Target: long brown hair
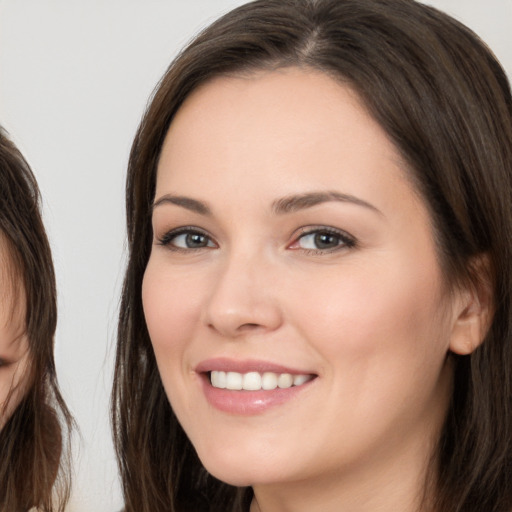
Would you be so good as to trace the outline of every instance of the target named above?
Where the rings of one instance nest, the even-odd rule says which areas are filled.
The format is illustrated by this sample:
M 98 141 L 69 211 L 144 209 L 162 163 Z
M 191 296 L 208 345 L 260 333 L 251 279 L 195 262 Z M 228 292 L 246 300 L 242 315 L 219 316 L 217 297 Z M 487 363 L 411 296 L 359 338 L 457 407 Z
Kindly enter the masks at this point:
M 502 512 L 512 510 L 512 99 L 506 75 L 488 48 L 468 28 L 435 9 L 410 0 L 260 0 L 239 7 L 209 26 L 176 58 L 160 81 L 135 137 L 129 161 L 126 205 L 129 257 L 121 303 L 112 410 L 113 429 L 127 512 L 208 510 L 212 511 L 247 510 L 252 490 L 238 489 L 220 482 L 206 473 L 176 418 L 163 390 L 143 313 L 141 295 L 142 279 L 151 250 L 151 205 L 154 198 L 157 165 L 164 138 L 177 110 L 192 91 L 215 76 L 294 66 L 319 70 L 353 88 L 408 162 L 413 181 L 431 211 L 442 267 L 449 285 L 475 280 L 470 263 L 478 255 L 487 254 L 493 276 L 495 315 L 482 347 L 469 356 L 453 356 L 455 371 L 453 397 L 432 464 L 433 509 L 448 512 Z
M 19 282 L 14 284 L 24 290 L 15 297 L 26 299 L 25 332 L 28 342 L 29 360 L 28 375 L 22 376 L 28 383 L 22 399 L 0 432 L 0 512 L 25 512 L 32 507 L 44 512 L 63 511 L 68 500 L 70 482 L 68 452 L 69 435 L 73 421 L 58 388 L 53 351 L 57 316 L 55 278 L 50 249 L 40 214 L 40 195 L 36 181 L 26 161 L 4 132 L 0 128 L 0 232 L 11 260 L 9 264 Z

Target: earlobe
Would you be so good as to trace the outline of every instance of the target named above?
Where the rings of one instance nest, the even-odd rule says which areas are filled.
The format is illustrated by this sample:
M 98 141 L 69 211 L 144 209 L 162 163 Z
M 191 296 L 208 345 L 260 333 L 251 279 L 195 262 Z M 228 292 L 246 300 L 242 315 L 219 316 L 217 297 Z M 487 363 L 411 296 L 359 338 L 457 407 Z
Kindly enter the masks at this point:
M 493 289 L 492 274 L 488 254 L 477 256 L 472 262 L 472 278 L 465 288 L 455 292 L 453 316 L 453 322 L 449 348 L 454 353 L 461 355 L 468 355 L 481 345 L 492 323 L 494 312 Z

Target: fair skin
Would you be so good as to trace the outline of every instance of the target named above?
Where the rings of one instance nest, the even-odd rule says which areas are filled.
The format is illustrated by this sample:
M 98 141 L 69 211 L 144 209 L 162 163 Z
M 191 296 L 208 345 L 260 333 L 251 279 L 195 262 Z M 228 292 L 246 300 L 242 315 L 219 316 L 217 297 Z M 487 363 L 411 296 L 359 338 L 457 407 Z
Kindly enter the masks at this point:
M 171 405 L 206 468 L 216 477 L 233 485 L 254 487 L 253 512 L 411 512 L 417 509 L 432 448 L 446 413 L 453 374 L 446 353 L 471 351 L 481 331 L 471 293 L 448 292 L 438 262 L 428 210 L 413 188 L 399 153 L 351 90 L 320 73 L 292 68 L 240 77 L 219 77 L 196 90 L 180 109 L 167 134 L 159 162 L 153 217 L 154 244 L 143 281 L 144 312 L 162 380 Z M 210 383 L 211 372 L 226 370 L 238 374 L 291 374 L 307 381 L 291 388 L 253 391 L 218 389 Z
M 30 359 L 28 343 L 25 333 L 25 297 L 23 289 L 18 286 L 15 290 L 16 273 L 4 236 L 0 234 L 0 367 L 0 429 L 3 427 L 23 397 L 26 389 L 28 369 Z

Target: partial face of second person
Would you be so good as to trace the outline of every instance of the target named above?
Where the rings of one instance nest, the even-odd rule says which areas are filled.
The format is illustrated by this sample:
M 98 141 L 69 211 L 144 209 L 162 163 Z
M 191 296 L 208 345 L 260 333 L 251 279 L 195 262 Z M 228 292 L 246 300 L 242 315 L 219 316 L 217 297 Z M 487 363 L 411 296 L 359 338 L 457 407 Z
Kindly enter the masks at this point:
M 196 90 L 178 111 L 165 140 L 158 169 L 153 219 L 154 243 L 143 282 L 143 302 L 148 327 L 165 390 L 177 416 L 206 468 L 215 476 L 233 485 L 251 485 L 257 490 L 266 486 L 340 486 L 341 482 L 416 483 L 427 461 L 446 412 L 451 383 L 451 369 L 446 357 L 450 349 L 459 349 L 465 335 L 461 320 L 465 306 L 458 293 L 448 293 L 437 256 L 432 225 L 426 205 L 414 189 L 400 154 L 351 89 L 320 73 L 291 68 L 244 77 L 219 77 Z
M 12 258 L 5 236 L 0 233 L 0 429 L 3 427 L 23 397 L 27 383 L 28 373 L 28 367 L 30 359 L 28 341 L 25 330 L 25 316 L 26 310 L 24 288 L 19 282 Z

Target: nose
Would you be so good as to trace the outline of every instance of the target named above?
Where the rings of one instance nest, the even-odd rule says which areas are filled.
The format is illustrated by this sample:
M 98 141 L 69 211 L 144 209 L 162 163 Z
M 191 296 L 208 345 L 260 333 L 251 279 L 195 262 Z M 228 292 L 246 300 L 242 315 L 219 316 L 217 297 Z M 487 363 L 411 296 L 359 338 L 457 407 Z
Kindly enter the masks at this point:
M 223 267 L 215 278 L 215 283 L 205 309 L 204 320 L 207 326 L 222 336 L 234 339 L 250 333 L 261 333 L 270 332 L 278 328 L 282 322 L 282 314 L 274 287 L 275 281 L 272 277 L 273 272 L 270 263 L 247 256 L 241 256 L 225 262 Z

